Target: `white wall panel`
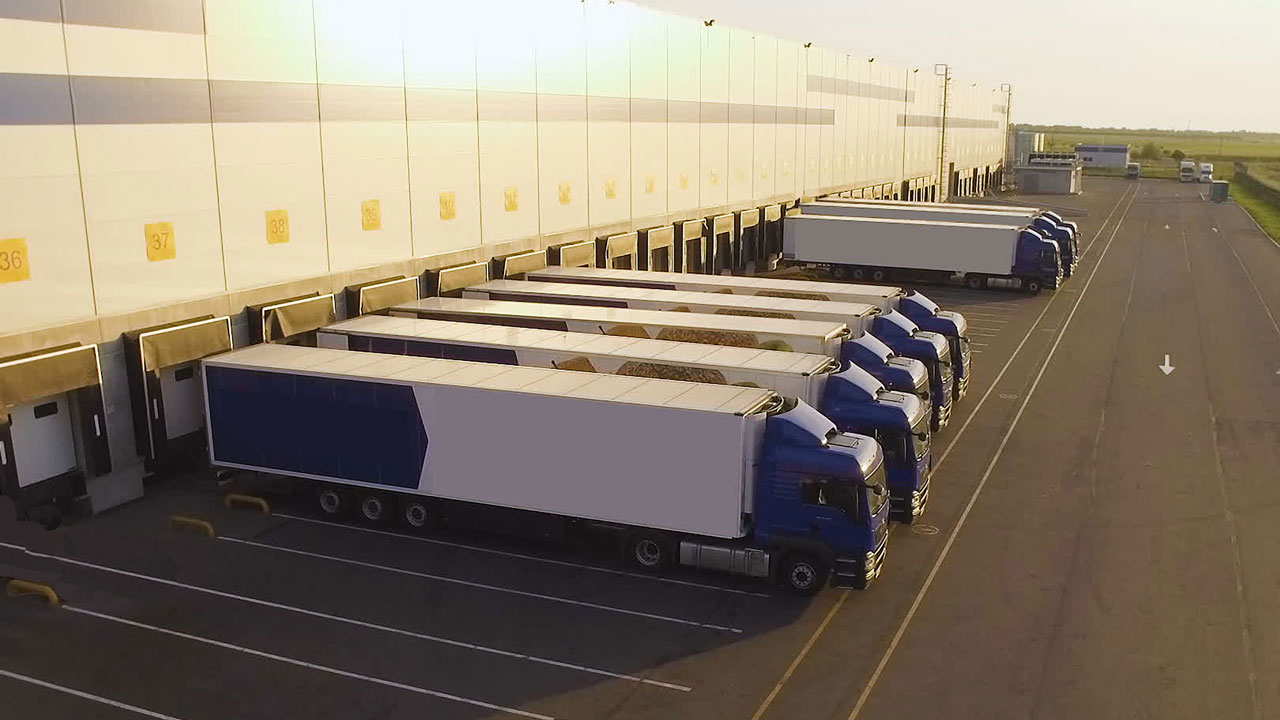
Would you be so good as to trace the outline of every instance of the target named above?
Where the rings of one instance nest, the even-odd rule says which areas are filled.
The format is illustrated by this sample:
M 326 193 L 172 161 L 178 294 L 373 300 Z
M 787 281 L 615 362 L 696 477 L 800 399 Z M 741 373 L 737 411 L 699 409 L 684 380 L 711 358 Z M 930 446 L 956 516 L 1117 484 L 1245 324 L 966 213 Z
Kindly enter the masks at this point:
M 539 232 L 539 201 L 537 123 L 537 85 L 535 39 L 527 29 L 538 26 L 539 5 L 521 0 L 484 0 L 475 4 L 477 14 L 490 20 L 477 35 L 476 67 L 477 71 L 482 224 L 484 243 L 494 243 L 534 236 Z
M 401 47 L 402 13 L 397 0 L 364 0 L 357 5 L 341 0 L 316 0 L 315 14 L 321 124 L 330 260 L 332 270 L 349 270 L 412 256 L 409 208 L 408 160 L 403 55 Z M 381 221 L 367 224 L 368 204 L 375 203 Z
M 668 52 L 666 16 L 654 10 L 636 7 L 633 12 L 630 39 L 631 140 L 630 145 L 631 192 L 631 215 L 637 219 L 663 215 L 667 209 L 667 112 Z
M 40 126 L 0 125 L 0 244 L 0 254 L 0 298 L 0 335 L 94 316 L 94 305 L 81 200 L 74 130 L 71 124 L 69 86 L 65 78 L 66 62 L 61 28 L 58 24 L 0 19 L 0 73 L 29 73 L 50 76 L 50 88 L 63 88 L 55 124 Z M 26 253 L 19 252 L 18 245 L 25 245 Z
M 694 19 L 670 16 L 667 23 L 668 35 L 668 211 L 673 212 L 690 212 L 699 206 L 701 180 L 700 161 L 700 116 L 702 23 Z
M 734 29 L 730 33 L 729 74 L 729 96 L 730 110 L 728 130 L 728 201 L 732 203 L 744 203 L 751 200 L 753 194 L 755 133 L 754 128 L 755 78 L 755 36 L 749 31 Z
M 834 134 L 834 126 L 827 123 L 826 118 L 835 108 L 835 88 L 836 69 L 838 61 L 844 55 L 827 49 L 822 54 L 822 62 L 820 72 L 822 83 L 822 90 L 817 96 L 823 112 L 819 118 L 819 167 L 818 190 L 825 191 L 833 187 L 833 172 L 835 163 Z
M 726 27 L 701 28 L 700 57 L 701 72 L 700 76 L 701 102 L 700 162 L 702 185 L 700 189 L 700 205 L 705 208 L 726 204 L 728 196 L 727 168 L 728 162 L 729 41 L 730 32 Z
M 228 290 L 256 287 L 324 273 L 329 269 L 320 141 L 312 5 L 308 0 L 279 0 L 270 4 L 240 0 L 209 0 L 205 7 L 210 78 L 214 85 L 212 94 L 214 147 Z M 269 234 L 267 212 L 286 211 L 288 234 Z M 268 111 L 295 104 L 286 121 Z M 245 90 L 260 83 L 265 92 L 260 94 Z
M 629 219 L 631 207 L 630 134 L 630 35 L 633 6 L 625 4 L 610 4 L 602 0 L 593 0 L 585 4 L 587 27 L 588 140 L 589 216 L 593 225 L 621 222 Z
M 777 103 L 780 115 L 777 129 L 775 170 L 777 192 L 799 196 L 802 173 L 796 169 L 803 167 L 801 143 L 804 136 L 798 131 L 797 121 L 803 119 L 801 108 L 803 104 L 802 91 L 801 44 L 779 40 L 777 59 Z
M 582 0 L 552 0 L 544 4 L 536 24 L 537 54 L 539 199 L 541 233 L 556 233 L 584 227 L 588 224 L 589 189 L 587 162 L 588 155 L 587 90 L 587 31 Z
M 848 54 L 840 53 L 835 60 L 835 92 L 831 97 L 835 113 L 835 123 L 832 129 L 832 171 L 831 184 L 834 188 L 843 189 L 849 187 L 848 180 L 849 174 L 846 166 L 851 159 L 847 151 L 848 104 L 849 94 L 846 90 L 848 86 L 849 66 L 852 59 Z
M 821 48 L 811 46 L 802 50 L 802 61 L 801 90 L 804 100 L 803 106 L 806 110 L 801 127 L 803 135 L 803 188 L 805 194 L 816 194 L 821 186 L 820 173 L 820 163 L 821 127 L 816 120 L 821 116 L 822 98 L 820 77 L 823 69 L 823 52 Z
M 757 35 L 755 39 L 754 55 L 753 92 L 755 104 L 753 134 L 753 166 L 751 173 L 753 188 L 752 195 L 756 201 L 761 202 L 773 196 L 777 175 L 775 171 L 777 141 L 779 133 L 778 117 L 776 108 L 779 103 L 778 88 L 778 60 L 779 44 L 775 39 Z
M 404 56 L 408 122 L 409 169 L 414 255 L 420 257 L 473 247 L 481 243 L 480 183 L 476 94 L 476 32 L 478 20 L 472 4 L 454 4 L 442 20 L 439 6 L 407 2 L 405 6 L 404 35 L 412 39 L 404 44 Z

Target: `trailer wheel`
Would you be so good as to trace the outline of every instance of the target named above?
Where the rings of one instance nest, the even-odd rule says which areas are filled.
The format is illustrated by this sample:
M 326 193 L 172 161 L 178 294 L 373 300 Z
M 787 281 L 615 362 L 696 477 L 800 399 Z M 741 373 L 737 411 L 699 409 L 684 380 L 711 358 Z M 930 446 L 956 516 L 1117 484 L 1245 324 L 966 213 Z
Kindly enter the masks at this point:
M 828 570 L 822 561 L 810 553 L 799 551 L 794 551 L 787 554 L 781 563 L 779 579 L 784 587 L 791 592 L 803 596 L 810 596 L 816 594 L 827 582 Z
M 351 502 L 349 494 L 345 490 L 329 487 L 321 487 L 317 494 L 317 505 L 322 514 L 330 518 L 341 518 L 346 516 L 350 511 Z
M 404 501 L 401 511 L 401 517 L 405 525 L 415 530 L 433 530 L 441 528 L 445 522 L 439 510 L 431 507 L 424 501 L 415 499 Z
M 670 554 L 667 541 L 664 537 L 656 533 L 646 532 L 640 532 L 632 536 L 628 543 L 627 550 L 627 556 L 630 561 L 641 568 L 647 570 L 659 570 L 670 563 Z
M 871 271 L 871 279 L 875 282 L 882 282 L 887 279 L 888 273 L 883 269 L 877 268 Z
M 864 268 L 859 267 L 852 269 L 851 275 L 853 279 L 857 280 L 861 280 L 865 278 L 866 272 Z
M 985 284 L 984 278 L 976 275 L 968 275 L 965 281 L 968 288 L 974 290 L 982 289 Z
M 380 494 L 370 493 L 360 497 L 359 512 L 361 519 L 370 524 L 380 524 L 386 521 L 390 513 L 388 500 Z
M 832 277 L 838 280 L 846 279 L 850 275 L 850 271 L 847 267 L 839 265 L 831 267 L 831 273 Z M 860 271 L 857 269 L 852 270 L 855 274 Z

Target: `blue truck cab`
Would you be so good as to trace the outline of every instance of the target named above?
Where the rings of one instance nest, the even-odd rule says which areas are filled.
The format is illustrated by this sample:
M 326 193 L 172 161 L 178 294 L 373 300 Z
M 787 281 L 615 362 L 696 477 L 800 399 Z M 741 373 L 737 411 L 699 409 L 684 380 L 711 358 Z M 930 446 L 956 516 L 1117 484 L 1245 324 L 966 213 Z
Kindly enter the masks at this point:
M 1042 215 L 1033 220 L 1032 227 L 1038 230 L 1046 237 L 1054 241 L 1058 244 L 1061 255 L 1061 261 L 1064 277 L 1070 277 L 1077 261 L 1076 245 L 1073 232 L 1066 226 L 1055 222 L 1049 217 Z
M 1037 230 L 1028 228 L 1021 231 L 1018 238 L 1012 275 L 1021 279 L 1023 288 L 1034 294 L 1043 288 L 1057 288 L 1062 280 L 1063 273 L 1059 250 L 1056 243 Z
M 889 389 L 914 394 L 923 402 L 927 404 L 931 403 L 929 375 L 926 366 L 920 360 L 899 356 L 887 345 L 873 335 L 866 333 L 859 338 L 846 341 L 842 347 L 842 360 L 855 364 L 867 372 Z
M 967 335 L 967 321 L 961 313 L 941 310 L 938 305 L 921 293 L 913 291 L 899 299 L 898 310 L 923 330 L 940 334 L 947 338 L 950 349 L 953 375 L 955 379 L 954 392 L 954 399 L 958 401 L 966 395 L 971 375 L 972 356 L 970 339 Z
M 872 324 L 872 333 L 897 353 L 923 362 L 930 377 L 930 395 L 933 400 L 932 427 L 936 431 L 944 427 L 949 420 L 954 394 L 954 380 L 949 345 L 944 337 L 938 333 L 921 330 L 915 323 L 898 311 L 891 311 L 876 316 Z
M 834 423 L 838 430 L 872 437 L 879 443 L 884 454 L 892 517 L 909 525 L 923 513 L 927 502 L 932 461 L 931 449 L 930 414 L 925 403 L 912 394 L 886 390 L 882 384 L 866 371 L 854 365 L 846 365 L 842 370 L 829 376 L 820 399 L 819 410 Z
M 802 593 L 817 592 L 829 579 L 834 586 L 864 589 L 880 574 L 887 548 L 890 502 L 883 451 L 875 440 L 865 436 L 839 433 L 832 421 L 804 402 L 786 399 L 781 409 L 767 418 L 752 521 L 754 545 L 771 548 L 772 572 L 780 584 Z

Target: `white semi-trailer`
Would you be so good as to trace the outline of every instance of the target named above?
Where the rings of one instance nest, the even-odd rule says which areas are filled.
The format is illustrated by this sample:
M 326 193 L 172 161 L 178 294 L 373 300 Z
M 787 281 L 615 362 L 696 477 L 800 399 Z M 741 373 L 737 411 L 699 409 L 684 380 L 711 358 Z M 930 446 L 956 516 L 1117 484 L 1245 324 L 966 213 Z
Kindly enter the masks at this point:
M 921 293 L 890 286 L 747 276 L 715 275 L 561 266 L 550 266 L 525 275 L 531 281 L 621 286 L 727 294 L 738 296 L 760 296 L 872 304 L 884 315 L 896 310 L 924 330 L 944 335 L 949 342 L 955 385 L 955 399 L 963 398 L 971 375 L 971 354 L 966 319 L 958 312 L 943 310 Z M 891 373 L 893 369 L 881 367 L 878 361 L 878 347 L 855 348 L 849 359 L 870 372 L 887 385 L 894 387 L 894 380 L 881 373 Z M 899 345 L 897 334 L 890 332 L 891 345 Z
M 912 205 L 868 203 L 854 200 L 833 200 L 801 204 L 802 214 L 916 221 L 991 224 L 1019 227 L 1030 226 L 1058 244 L 1065 277 L 1071 275 L 1077 261 L 1076 235 L 1073 228 L 1056 222 L 1042 212 L 1029 208 L 1012 208 L 993 206 L 979 209 L 971 206 L 959 207 L 946 204 L 922 204 Z M 861 279 L 855 272 L 854 280 Z
M 792 264 L 829 269 L 835 277 L 848 277 L 860 269 L 868 276 L 890 281 L 901 280 L 948 282 L 956 277 L 972 288 L 996 287 L 1021 288 L 1031 292 L 1059 286 L 1063 274 L 1057 244 L 1030 228 L 983 224 L 928 222 L 798 214 L 784 218 L 783 259 Z
M 675 563 L 776 579 L 796 593 L 814 593 L 832 579 L 837 586 L 864 587 L 879 574 L 888 538 L 888 499 L 882 450 L 870 437 L 841 433 L 814 408 L 763 389 L 262 343 L 202 361 L 210 458 L 213 466 L 279 474 L 312 483 L 320 510 L 333 517 L 354 509 L 370 523 L 396 516 L 415 529 L 488 510 L 514 512 L 565 525 L 584 524 L 617 537 L 630 561 L 649 570 Z
M 931 376 L 930 396 L 934 399 L 933 428 L 940 429 L 948 423 L 954 396 L 954 380 L 949 345 L 942 335 L 921 330 L 902 314 L 894 311 L 884 314 L 871 304 L 760 296 L 738 296 L 719 293 L 694 292 L 589 284 L 551 283 L 516 280 L 496 280 L 466 288 L 462 295 L 472 298 L 579 305 L 595 304 L 603 306 L 664 311 L 687 311 L 712 314 L 757 316 L 785 320 L 809 320 L 843 322 L 851 329 L 854 338 L 872 333 L 902 355 L 922 361 Z M 854 362 L 850 354 L 842 354 L 841 359 Z
M 827 416 L 841 432 L 855 432 L 877 438 L 886 454 L 886 470 L 894 517 L 911 523 L 925 510 L 931 461 L 928 405 L 911 394 L 885 390 L 883 385 L 863 369 L 822 355 L 527 328 L 517 328 L 469 323 L 368 315 L 340 322 L 317 331 L 317 340 L 320 347 L 616 374 L 768 388 L 784 396 L 799 398 Z

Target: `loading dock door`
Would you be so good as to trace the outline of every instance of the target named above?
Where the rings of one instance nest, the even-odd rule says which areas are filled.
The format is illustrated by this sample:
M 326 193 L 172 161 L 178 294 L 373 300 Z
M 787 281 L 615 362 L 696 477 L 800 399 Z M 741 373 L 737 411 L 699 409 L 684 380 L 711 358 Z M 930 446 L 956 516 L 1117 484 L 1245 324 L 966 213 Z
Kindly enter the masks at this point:
M 18 487 L 25 488 L 48 479 L 78 470 L 78 464 L 72 418 L 67 395 L 64 393 L 16 405 L 10 409 L 11 437 L 14 450 L 12 459 L 16 466 Z

